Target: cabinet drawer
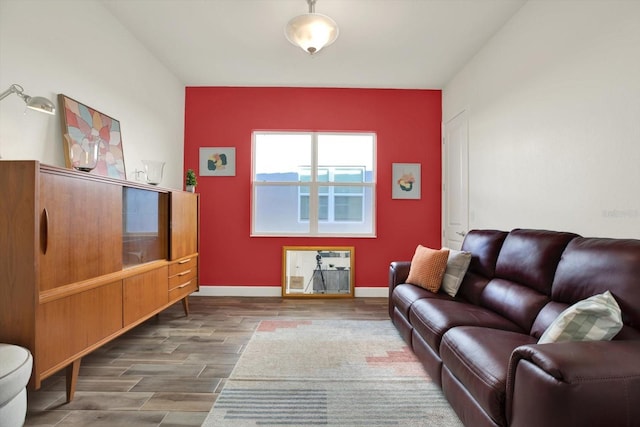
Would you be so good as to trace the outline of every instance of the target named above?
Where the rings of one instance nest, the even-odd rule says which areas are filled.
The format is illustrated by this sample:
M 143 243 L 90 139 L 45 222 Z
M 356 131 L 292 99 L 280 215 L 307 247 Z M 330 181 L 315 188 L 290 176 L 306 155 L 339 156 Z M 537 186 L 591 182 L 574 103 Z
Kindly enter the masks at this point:
M 191 256 L 193 257 L 188 257 L 180 260 L 169 265 L 169 277 L 171 277 L 186 271 L 189 270 L 195 270 L 197 267 L 197 260 L 198 262 L 197 256 Z
M 189 269 L 179 273 L 171 277 L 169 277 L 168 290 L 171 290 L 181 286 L 186 283 L 190 281 L 197 280 L 197 265 L 193 269 Z
M 195 276 L 194 278 L 173 289 L 169 291 L 169 301 L 173 301 L 181 299 L 187 296 L 191 293 L 197 290 L 197 279 Z

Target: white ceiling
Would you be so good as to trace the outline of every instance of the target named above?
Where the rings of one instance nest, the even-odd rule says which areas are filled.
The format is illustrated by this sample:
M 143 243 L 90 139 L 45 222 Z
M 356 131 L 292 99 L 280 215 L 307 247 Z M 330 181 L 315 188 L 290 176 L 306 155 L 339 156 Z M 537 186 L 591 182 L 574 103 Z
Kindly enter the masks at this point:
M 518 10 L 527 0 L 317 0 L 315 12 L 330 16 L 338 23 L 340 34 L 336 42 L 312 57 L 287 41 L 284 35 L 284 26 L 291 17 L 308 12 L 307 0 L 101 0 L 106 8 L 155 56 L 187 86 L 286 86 L 441 89 L 456 73 Z

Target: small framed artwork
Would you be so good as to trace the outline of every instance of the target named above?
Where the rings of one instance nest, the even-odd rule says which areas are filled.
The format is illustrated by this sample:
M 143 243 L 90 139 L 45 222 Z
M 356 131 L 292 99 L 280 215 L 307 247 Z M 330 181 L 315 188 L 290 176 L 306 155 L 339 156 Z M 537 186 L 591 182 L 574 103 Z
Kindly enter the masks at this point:
M 421 163 L 392 163 L 392 199 L 421 199 Z
M 201 147 L 199 154 L 199 176 L 235 176 L 236 172 L 235 164 L 236 162 L 235 147 Z
M 109 177 L 121 179 L 126 179 L 121 130 L 119 121 L 73 99 L 59 93 L 58 98 L 61 109 L 61 125 L 65 155 L 66 167 Z

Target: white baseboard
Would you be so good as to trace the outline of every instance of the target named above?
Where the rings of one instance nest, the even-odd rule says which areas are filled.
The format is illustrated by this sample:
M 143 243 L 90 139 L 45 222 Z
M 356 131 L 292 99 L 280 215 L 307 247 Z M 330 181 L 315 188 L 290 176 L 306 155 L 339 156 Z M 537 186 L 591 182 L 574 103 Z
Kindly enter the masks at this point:
M 355 287 L 355 297 L 388 297 L 389 291 L 387 287 Z
M 281 287 L 269 286 L 200 286 L 199 291 L 191 294 L 193 296 L 228 296 L 251 297 L 274 297 L 281 296 Z
M 278 297 L 282 294 L 280 286 L 201 286 L 199 291 L 191 294 L 193 296 L 226 296 L 249 297 Z M 388 297 L 388 288 L 384 287 L 355 287 L 355 297 Z

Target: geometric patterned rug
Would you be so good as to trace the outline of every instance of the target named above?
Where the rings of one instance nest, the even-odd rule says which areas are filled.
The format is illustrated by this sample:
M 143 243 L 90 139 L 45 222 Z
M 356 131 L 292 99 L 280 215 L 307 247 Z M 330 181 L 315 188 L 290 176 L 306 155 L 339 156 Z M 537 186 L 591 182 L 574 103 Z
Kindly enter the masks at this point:
M 288 321 L 269 320 L 261 322 L 240 358 L 204 423 L 205 427 L 230 426 L 237 427 L 266 425 L 277 426 L 331 425 L 338 426 L 410 426 L 459 427 L 461 423 L 444 398 L 438 386 L 433 383 L 390 321 L 344 320 L 314 320 Z

